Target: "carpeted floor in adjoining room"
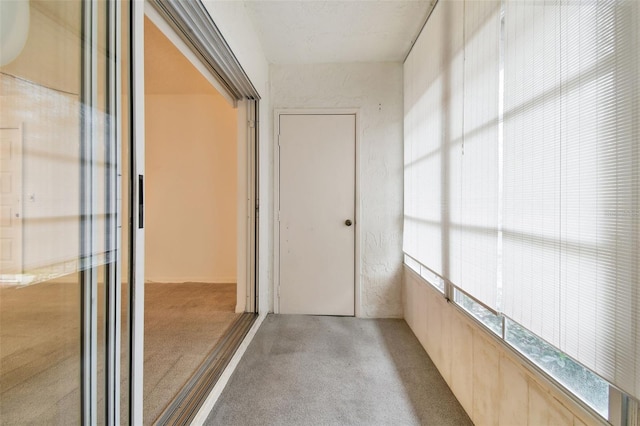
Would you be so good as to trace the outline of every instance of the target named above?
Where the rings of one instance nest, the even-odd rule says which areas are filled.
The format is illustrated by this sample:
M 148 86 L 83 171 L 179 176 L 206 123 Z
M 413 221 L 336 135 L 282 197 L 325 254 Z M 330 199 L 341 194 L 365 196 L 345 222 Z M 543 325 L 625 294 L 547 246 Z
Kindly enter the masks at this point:
M 236 297 L 236 284 L 184 283 L 145 283 L 145 292 L 144 395 L 144 424 L 152 424 L 162 413 L 209 354 L 230 326 L 241 315 L 235 313 Z
M 81 333 L 80 286 L 77 274 L 73 273 L 56 279 L 25 286 L 0 286 L 0 425 L 47 424 L 80 424 L 81 374 L 80 341 Z M 235 313 L 237 284 L 181 283 L 146 283 L 145 290 L 144 384 L 144 424 L 152 424 L 178 393 L 240 314 Z M 98 365 L 98 410 L 104 409 L 104 364 L 105 344 L 104 323 L 105 289 L 101 283 L 98 287 Z M 126 295 L 123 302 L 123 314 L 121 400 L 123 416 L 128 411 L 128 343 L 127 300 Z M 122 293 L 127 294 L 126 283 Z
M 471 421 L 404 320 L 286 315 L 271 315 L 266 318 L 205 423 L 209 425 L 417 425 L 472 425 Z

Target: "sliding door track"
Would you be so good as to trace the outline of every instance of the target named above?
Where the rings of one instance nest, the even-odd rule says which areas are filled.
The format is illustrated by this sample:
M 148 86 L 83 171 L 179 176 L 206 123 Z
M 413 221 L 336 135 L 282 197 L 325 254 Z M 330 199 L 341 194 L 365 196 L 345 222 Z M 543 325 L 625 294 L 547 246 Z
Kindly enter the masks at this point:
M 183 388 L 155 422 L 156 425 L 186 425 L 190 424 L 233 356 L 256 319 L 259 315 L 252 313 L 244 313 L 236 319 Z

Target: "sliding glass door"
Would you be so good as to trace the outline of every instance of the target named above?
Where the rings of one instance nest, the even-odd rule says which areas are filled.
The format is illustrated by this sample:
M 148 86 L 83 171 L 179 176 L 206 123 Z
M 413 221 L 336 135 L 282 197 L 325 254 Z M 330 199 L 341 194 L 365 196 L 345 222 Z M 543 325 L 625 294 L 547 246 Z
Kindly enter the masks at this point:
M 3 423 L 116 424 L 120 422 L 120 369 L 128 371 L 129 347 L 127 339 L 121 339 L 121 330 L 128 325 L 128 315 L 122 315 L 121 223 L 127 222 L 128 213 L 122 214 L 122 186 L 123 144 L 123 93 L 120 82 L 122 46 L 128 44 L 128 26 L 122 23 L 123 2 L 64 0 L 0 1 L 3 31 L 0 60 L 1 213 L 0 242 L 0 409 Z

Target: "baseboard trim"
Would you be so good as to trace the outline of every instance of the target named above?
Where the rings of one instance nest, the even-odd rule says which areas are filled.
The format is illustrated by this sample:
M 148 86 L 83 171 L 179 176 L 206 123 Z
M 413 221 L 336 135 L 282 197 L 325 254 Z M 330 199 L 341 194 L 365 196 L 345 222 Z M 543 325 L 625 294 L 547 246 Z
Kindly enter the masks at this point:
M 150 283 L 165 283 L 169 284 L 190 283 L 200 283 L 223 284 L 233 284 L 237 283 L 237 277 L 146 277 L 145 282 Z

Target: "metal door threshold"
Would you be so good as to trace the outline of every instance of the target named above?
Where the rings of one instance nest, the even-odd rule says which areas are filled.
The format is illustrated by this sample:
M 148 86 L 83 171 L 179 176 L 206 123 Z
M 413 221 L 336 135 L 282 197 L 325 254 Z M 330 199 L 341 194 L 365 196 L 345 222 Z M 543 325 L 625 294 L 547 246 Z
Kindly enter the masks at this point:
M 250 329 L 258 315 L 253 313 L 244 313 L 236 319 L 197 370 L 174 399 L 155 422 L 154 425 L 189 425 L 209 394 Z

